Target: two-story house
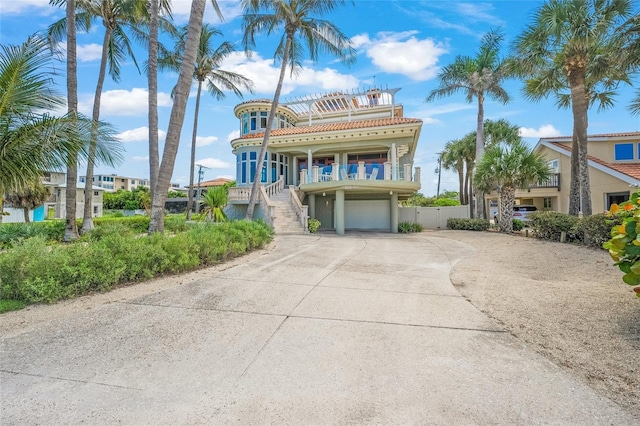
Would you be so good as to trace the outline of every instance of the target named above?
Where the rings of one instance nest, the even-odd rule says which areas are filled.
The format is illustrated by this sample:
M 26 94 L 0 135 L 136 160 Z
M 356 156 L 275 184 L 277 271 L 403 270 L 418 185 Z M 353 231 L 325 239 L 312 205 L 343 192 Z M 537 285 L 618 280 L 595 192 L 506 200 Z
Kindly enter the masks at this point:
M 257 100 L 240 103 L 233 111 L 240 122 L 240 136 L 230 142 L 236 158 L 237 187 L 230 189 L 229 212 L 232 217 L 242 217 L 246 211 L 246 205 L 258 162 L 262 160 L 264 165 L 260 179 L 262 187 L 258 213 L 269 221 L 269 215 L 281 216 L 286 214 L 285 209 L 273 209 L 279 200 L 298 208 L 298 219 L 305 214 L 322 222 L 321 229 L 330 229 L 341 235 L 347 230 L 367 229 L 397 232 L 398 214 L 398 202 L 420 189 L 420 169 L 413 167 L 413 161 L 422 125 L 422 120 L 403 117 L 403 106 L 396 103 L 395 96 L 399 89 L 376 89 L 311 95 L 278 105 L 276 117 L 271 132 L 265 157 L 258 159 L 271 105 L 271 100 Z
M 640 185 L 640 132 L 627 132 L 625 133 L 598 134 L 588 135 L 588 160 L 592 207 L 594 213 L 607 211 L 613 203 L 619 203 L 628 199 L 634 188 Z M 516 204 L 534 205 L 540 210 L 547 210 L 568 213 L 571 172 L 571 156 L 572 136 L 541 138 L 533 150 L 547 157 L 552 174 L 550 180 L 516 192 Z M 487 196 L 489 209 L 495 204 L 496 196 L 491 194 Z

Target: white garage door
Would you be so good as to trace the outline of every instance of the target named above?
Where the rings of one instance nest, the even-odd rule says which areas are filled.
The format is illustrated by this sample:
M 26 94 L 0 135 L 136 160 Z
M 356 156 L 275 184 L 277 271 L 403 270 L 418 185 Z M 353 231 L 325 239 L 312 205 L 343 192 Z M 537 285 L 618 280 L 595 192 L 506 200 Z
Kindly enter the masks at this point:
M 345 229 L 371 229 L 390 230 L 390 200 L 345 200 Z

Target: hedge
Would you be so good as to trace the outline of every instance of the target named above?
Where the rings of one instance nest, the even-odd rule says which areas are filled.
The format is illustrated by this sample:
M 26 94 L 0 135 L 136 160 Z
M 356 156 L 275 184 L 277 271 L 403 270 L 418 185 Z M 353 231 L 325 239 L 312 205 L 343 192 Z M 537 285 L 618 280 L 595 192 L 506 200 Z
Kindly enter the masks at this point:
M 451 218 L 447 220 L 447 228 L 453 230 L 463 230 L 480 231 L 484 231 L 488 230 L 490 226 L 490 222 L 488 220 L 480 219 L 456 218 Z

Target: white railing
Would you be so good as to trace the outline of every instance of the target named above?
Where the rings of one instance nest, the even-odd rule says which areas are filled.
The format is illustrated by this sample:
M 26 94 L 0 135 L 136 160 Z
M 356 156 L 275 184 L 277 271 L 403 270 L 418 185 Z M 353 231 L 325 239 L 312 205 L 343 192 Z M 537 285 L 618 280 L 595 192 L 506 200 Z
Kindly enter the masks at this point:
M 273 227 L 273 223 L 275 206 L 271 203 L 269 197 L 265 188 L 265 186 L 261 185 L 259 187 L 259 201 L 263 209 L 264 219 L 269 225 Z
M 298 218 L 305 232 L 308 230 L 308 206 L 302 204 L 297 194 L 294 185 L 289 185 L 290 202 L 294 207 Z
M 266 194 L 270 197 L 275 195 L 283 190 L 285 186 L 284 181 L 285 183 L 284 176 L 281 176 L 277 181 L 265 187 L 265 190 Z
M 309 175 L 306 170 L 300 171 L 300 184 L 329 182 L 351 180 L 359 181 L 372 180 L 386 180 L 418 182 L 420 177 L 419 167 L 413 168 L 413 164 L 405 164 L 396 166 L 395 174 L 391 162 L 385 162 L 381 164 L 366 164 L 361 160 L 357 166 L 353 165 L 341 166 L 337 163 L 327 166 L 312 166 L 312 170 Z M 411 172 L 415 171 L 415 175 Z
M 250 197 L 251 187 L 230 187 L 228 193 L 228 201 L 248 201 Z

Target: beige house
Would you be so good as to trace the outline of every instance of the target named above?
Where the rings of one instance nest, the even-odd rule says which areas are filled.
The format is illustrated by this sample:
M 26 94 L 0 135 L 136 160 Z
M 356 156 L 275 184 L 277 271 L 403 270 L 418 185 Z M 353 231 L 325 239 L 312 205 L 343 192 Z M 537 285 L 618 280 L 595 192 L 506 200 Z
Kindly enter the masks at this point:
M 290 202 L 302 222 L 306 223 L 306 215 L 321 222 L 321 229 L 335 230 L 338 235 L 350 229 L 367 229 L 397 232 L 398 216 L 398 202 L 420 189 L 420 169 L 413 167 L 413 160 L 422 125 L 422 120 L 403 117 L 403 107 L 396 103 L 395 95 L 400 89 L 377 89 L 332 93 L 295 99 L 278 106 L 265 158 L 258 158 L 271 104 L 271 100 L 258 100 L 241 103 L 234 108 L 235 115 L 240 121 L 240 137 L 230 142 L 237 159 L 236 188 L 230 189 L 231 216 L 242 216 L 246 210 L 246 205 L 258 162 L 262 160 L 264 165 L 260 180 L 265 192 L 260 199 L 261 214 L 267 216 L 276 199 Z M 289 200 L 282 192 L 291 193 Z M 282 207 L 278 216 L 285 214 Z
M 49 219 L 64 219 L 66 216 L 66 174 L 61 172 L 48 172 L 44 174 L 44 184 L 51 187 L 51 195 L 44 205 L 45 209 L 45 217 Z M 98 186 L 93 186 L 92 207 L 93 217 L 101 217 L 103 214 L 103 196 L 105 189 Z M 76 191 L 76 218 L 82 218 L 84 211 L 84 203 L 85 183 L 78 183 Z
M 103 174 L 97 174 L 93 176 L 93 186 L 99 186 L 104 189 L 110 191 L 115 191 L 122 190 L 131 191 L 141 186 L 146 188 L 150 188 L 150 183 L 149 179 L 143 178 L 134 178 L 122 176 L 114 174 L 105 175 Z M 170 183 L 169 190 L 180 190 L 180 185 L 177 183 Z M 86 176 L 80 176 L 78 180 L 82 183 L 85 183 Z
M 588 136 L 588 161 L 593 213 L 607 211 L 613 203 L 619 203 L 628 199 L 635 186 L 640 186 L 640 132 L 629 132 L 625 133 L 599 134 Z M 572 136 L 541 138 L 534 150 L 548 159 L 550 169 L 554 172 L 548 181 L 539 183 L 527 190 L 517 190 L 516 195 L 516 204 L 534 205 L 541 211 L 547 210 L 568 213 L 571 170 L 571 154 Z M 494 210 L 497 210 L 497 196 L 491 193 L 487 198 L 488 213 L 490 218 L 494 217 Z

